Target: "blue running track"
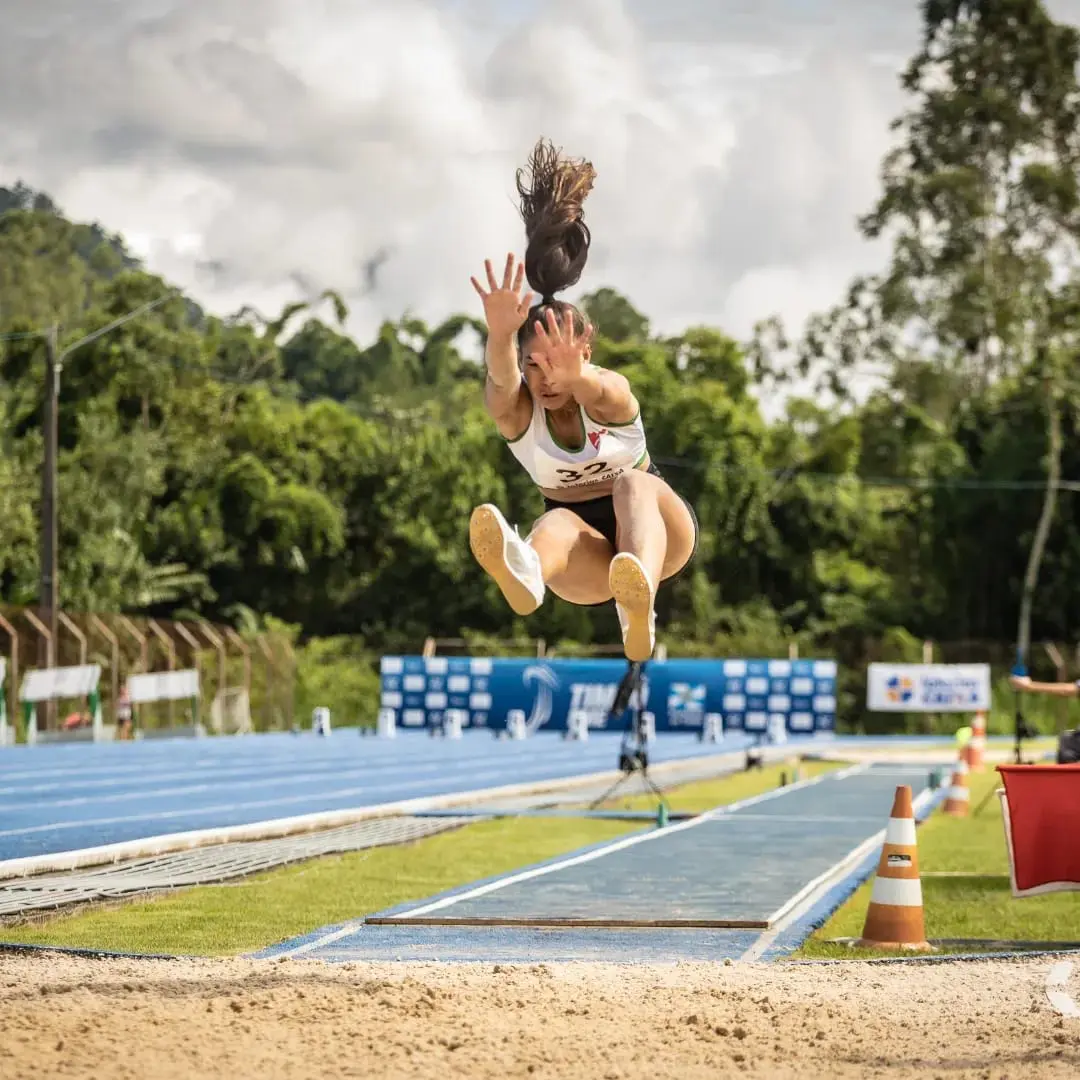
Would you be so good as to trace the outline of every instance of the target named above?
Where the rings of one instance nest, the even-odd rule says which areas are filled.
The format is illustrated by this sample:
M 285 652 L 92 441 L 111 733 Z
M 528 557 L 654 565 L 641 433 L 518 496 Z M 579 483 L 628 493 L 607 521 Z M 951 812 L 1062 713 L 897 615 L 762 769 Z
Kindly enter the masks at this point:
M 446 741 L 408 732 L 391 741 L 359 736 L 355 730 L 343 729 L 324 739 L 310 734 L 276 734 L 184 740 L 149 740 L 130 743 L 74 744 L 0 748 L 0 869 L 6 860 L 70 852 L 98 846 L 198 830 L 247 825 L 322 812 L 359 809 L 403 800 L 439 797 L 490 788 L 563 779 L 617 769 L 619 735 L 594 733 L 584 744 L 542 734 L 524 741 L 497 741 L 488 733 L 466 733 L 461 740 Z M 702 744 L 692 735 L 665 735 L 651 747 L 651 761 L 659 763 L 742 750 L 749 741 L 735 734 L 720 744 Z

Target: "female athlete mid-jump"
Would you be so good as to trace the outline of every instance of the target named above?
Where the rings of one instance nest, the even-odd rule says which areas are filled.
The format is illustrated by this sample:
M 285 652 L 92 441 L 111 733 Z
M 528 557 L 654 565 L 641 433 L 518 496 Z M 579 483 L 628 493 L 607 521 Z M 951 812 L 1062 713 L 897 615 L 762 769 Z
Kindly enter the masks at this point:
M 471 551 L 518 615 L 529 615 L 542 604 L 546 586 L 569 603 L 594 606 L 615 599 L 627 659 L 641 662 L 651 657 L 655 643 L 654 599 L 659 583 L 676 575 L 690 562 L 697 544 L 697 522 L 691 506 L 670 487 L 650 461 L 639 405 L 625 377 L 591 363 L 592 328 L 575 307 L 554 297 L 579 281 L 592 239 L 581 210 L 597 174 L 588 162 L 566 159 L 543 139 L 530 156 L 527 183 L 520 169 L 516 177 L 528 242 L 523 265 L 508 255 L 500 284 L 490 261 L 486 262 L 487 289 L 474 277 L 471 282 L 483 301 L 487 324 L 485 405 L 498 430 L 544 496 L 545 511 L 523 540 L 492 503 L 476 507 L 470 518 Z M 521 294 L 524 278 L 541 299 L 532 307 L 533 293 Z

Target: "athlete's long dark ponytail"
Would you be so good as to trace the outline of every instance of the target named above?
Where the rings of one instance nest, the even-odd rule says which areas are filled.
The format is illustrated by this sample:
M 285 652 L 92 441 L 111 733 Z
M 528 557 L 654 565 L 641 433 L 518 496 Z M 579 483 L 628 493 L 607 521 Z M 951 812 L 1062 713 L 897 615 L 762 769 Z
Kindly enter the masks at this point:
M 540 303 L 533 307 L 521 331 L 522 342 L 532 335 L 534 322 L 545 317 L 548 307 L 561 317 L 568 308 L 574 311 L 576 330 L 584 331 L 585 319 L 573 306 L 556 299 L 556 294 L 578 283 L 586 263 L 592 237 L 584 220 L 583 203 L 592 189 L 597 171 L 585 160 L 567 158 L 547 140 L 541 139 L 535 145 L 526 167 L 518 170 L 516 178 L 522 216 L 526 231 L 525 271 L 530 288 L 540 296 Z

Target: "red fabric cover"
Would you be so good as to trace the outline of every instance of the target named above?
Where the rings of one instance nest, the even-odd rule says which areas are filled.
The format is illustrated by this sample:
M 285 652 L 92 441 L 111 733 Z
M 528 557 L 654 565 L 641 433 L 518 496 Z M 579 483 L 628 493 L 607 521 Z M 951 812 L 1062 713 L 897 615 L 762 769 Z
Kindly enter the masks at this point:
M 1041 764 L 1037 765 L 999 765 L 996 770 L 1002 775 L 1006 796 L 1007 836 L 1011 836 L 1010 861 L 1016 893 L 1051 891 L 1048 887 L 1080 890 L 1080 765 Z

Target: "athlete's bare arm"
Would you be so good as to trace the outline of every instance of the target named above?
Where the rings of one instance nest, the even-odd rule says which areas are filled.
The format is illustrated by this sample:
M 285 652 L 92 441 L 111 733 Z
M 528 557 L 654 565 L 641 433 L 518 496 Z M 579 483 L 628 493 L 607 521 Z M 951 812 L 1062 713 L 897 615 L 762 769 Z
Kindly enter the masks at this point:
M 522 434 L 530 422 L 532 406 L 531 398 L 524 383 L 518 361 L 517 334 L 526 319 L 532 300 L 531 292 L 520 295 L 524 277 L 524 263 L 517 263 L 512 253 L 507 255 L 502 284 L 497 281 L 490 260 L 484 260 L 489 291 L 485 291 L 475 276 L 471 280 L 474 288 L 481 297 L 488 326 L 488 337 L 485 349 L 486 376 L 485 387 L 485 407 L 504 438 L 515 439 Z
M 584 366 L 571 391 L 575 399 L 592 419 L 603 423 L 622 424 L 633 422 L 639 412 L 639 405 L 624 375 L 588 364 Z
M 497 338 L 489 333 L 485 351 L 487 374 L 485 384 L 485 407 L 504 438 L 513 439 L 521 435 L 530 422 L 532 408 L 531 399 L 518 366 L 516 334 Z
M 1080 692 L 1080 684 L 1072 682 L 1058 682 L 1054 683 L 1034 682 L 1027 676 L 1011 676 L 1010 683 L 1013 688 L 1021 692 L 1040 694 L 1059 697 L 1076 697 Z

